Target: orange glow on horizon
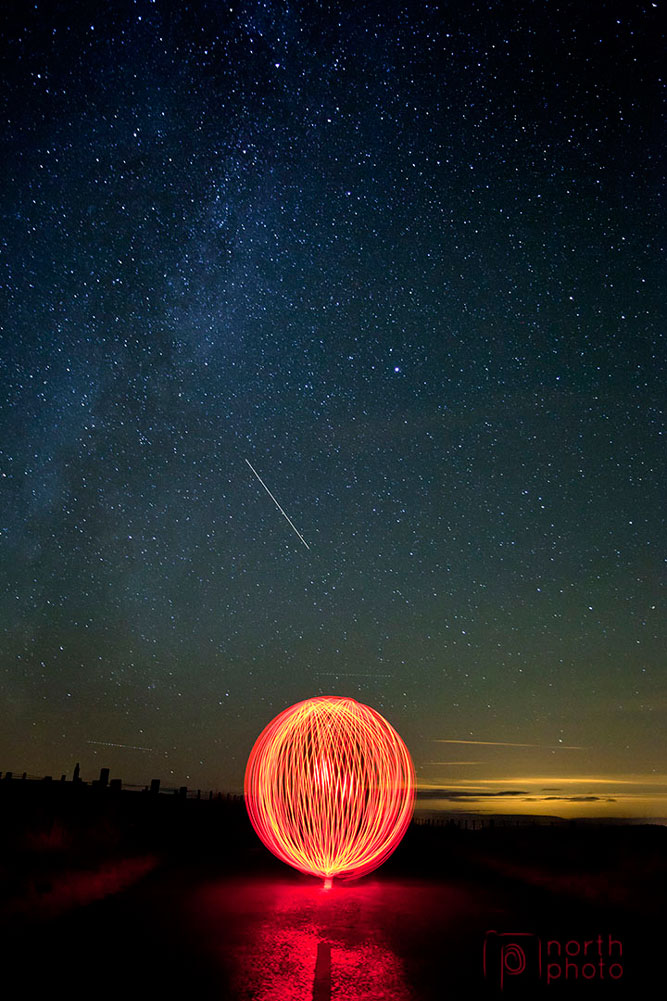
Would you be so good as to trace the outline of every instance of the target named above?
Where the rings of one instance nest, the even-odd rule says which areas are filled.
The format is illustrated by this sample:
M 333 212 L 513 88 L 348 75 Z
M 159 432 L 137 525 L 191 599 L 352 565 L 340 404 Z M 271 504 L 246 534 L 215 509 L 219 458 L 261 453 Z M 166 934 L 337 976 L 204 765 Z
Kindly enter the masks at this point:
M 498 778 L 444 778 L 440 781 L 422 781 L 418 783 L 419 813 L 462 813 L 473 812 L 490 816 L 497 814 L 514 814 L 528 816 L 558 816 L 571 819 L 587 817 L 639 819 L 643 818 L 660 820 L 667 817 L 667 774 L 625 773 L 614 775 L 593 774 L 567 775 L 558 772 L 554 774 L 543 773 L 529 776 L 514 773 Z
M 322 696 L 303 701 L 283 711 L 262 731 L 251 752 L 245 774 L 245 799 L 251 822 L 262 842 L 278 857 L 300 871 L 325 878 L 362 876 L 379 866 L 395 850 L 413 815 L 416 776 L 409 752 L 399 735 L 378 712 L 350 698 Z

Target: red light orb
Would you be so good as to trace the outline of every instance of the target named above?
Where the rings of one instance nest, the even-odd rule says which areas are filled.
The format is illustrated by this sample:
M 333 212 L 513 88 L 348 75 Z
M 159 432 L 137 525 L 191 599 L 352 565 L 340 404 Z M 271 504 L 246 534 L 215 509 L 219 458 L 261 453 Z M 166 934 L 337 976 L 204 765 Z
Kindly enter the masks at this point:
M 251 751 L 245 774 L 245 800 L 251 823 L 263 843 L 279 858 L 300 871 L 324 878 L 361 876 L 375 869 L 393 852 L 407 829 L 414 807 L 415 775 L 411 757 L 401 737 L 377 711 L 350 698 L 328 696 L 312 698 L 287 708 L 265 727 Z

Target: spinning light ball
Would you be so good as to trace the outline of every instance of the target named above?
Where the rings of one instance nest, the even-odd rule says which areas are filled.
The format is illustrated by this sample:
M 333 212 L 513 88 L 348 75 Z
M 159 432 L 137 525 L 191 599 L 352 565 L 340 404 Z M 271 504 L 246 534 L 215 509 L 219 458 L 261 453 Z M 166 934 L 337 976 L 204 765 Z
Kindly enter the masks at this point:
M 251 752 L 245 774 L 245 800 L 251 822 L 262 842 L 278 857 L 300 871 L 326 878 L 360 876 L 378 867 L 399 844 L 413 813 L 415 780 L 413 764 L 406 746 L 395 730 L 378 712 L 348 697 L 314 697 L 284 710 L 262 731 Z

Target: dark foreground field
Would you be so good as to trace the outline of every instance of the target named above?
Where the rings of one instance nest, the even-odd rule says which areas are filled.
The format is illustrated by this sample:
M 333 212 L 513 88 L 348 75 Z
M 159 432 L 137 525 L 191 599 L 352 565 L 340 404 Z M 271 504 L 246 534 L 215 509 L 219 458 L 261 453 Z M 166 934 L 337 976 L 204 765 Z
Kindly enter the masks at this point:
M 12 994 L 26 999 L 62 994 L 67 998 L 187 998 L 254 1001 L 398 1001 L 474 997 L 640 997 L 662 985 L 667 829 L 655 826 L 615 827 L 557 826 L 474 830 L 414 825 L 391 860 L 372 876 L 328 890 L 273 860 L 256 840 L 239 801 L 178 802 L 162 795 L 152 800 L 137 793 L 72 796 L 66 801 L 4 798 L 1 926 L 4 982 L 21 985 Z

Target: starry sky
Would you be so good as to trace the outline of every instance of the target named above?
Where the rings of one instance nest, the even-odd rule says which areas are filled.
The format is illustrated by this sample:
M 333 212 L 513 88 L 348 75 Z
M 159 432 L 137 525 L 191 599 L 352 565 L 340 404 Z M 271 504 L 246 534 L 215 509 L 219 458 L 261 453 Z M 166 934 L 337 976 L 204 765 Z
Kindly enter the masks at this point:
M 128 782 L 240 790 L 249 749 L 263 726 L 284 707 L 315 694 L 348 694 L 376 708 L 399 730 L 413 754 L 424 808 L 561 815 L 667 816 L 667 684 L 664 668 L 664 257 L 661 3 L 544 2 L 432 3 L 227 0 L 38 2 L 0 13 L 2 160 L 0 416 L 0 769 L 59 776 L 79 762 L 88 780 L 104 765 Z M 247 463 L 251 464 L 294 524 L 285 519 Z

